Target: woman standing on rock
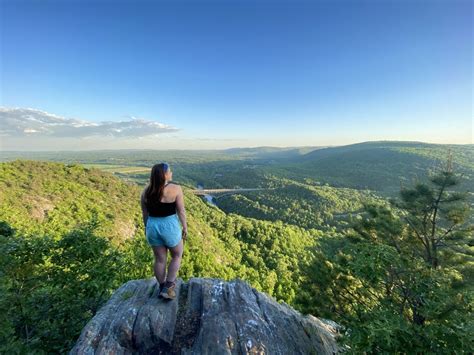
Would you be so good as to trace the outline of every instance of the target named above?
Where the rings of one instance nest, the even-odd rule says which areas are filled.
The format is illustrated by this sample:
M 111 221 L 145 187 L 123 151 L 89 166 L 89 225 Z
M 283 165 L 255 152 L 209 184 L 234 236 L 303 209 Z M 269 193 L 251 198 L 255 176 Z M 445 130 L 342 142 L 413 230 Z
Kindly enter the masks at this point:
M 160 286 L 159 296 L 169 299 L 175 299 L 175 283 L 178 270 L 180 266 L 183 250 L 183 241 L 185 241 L 187 236 L 187 227 L 183 193 L 181 186 L 170 182 L 172 179 L 172 172 L 169 165 L 164 163 L 154 165 L 151 171 L 150 179 L 149 183 L 143 191 L 141 195 L 141 205 L 145 230 L 146 238 L 153 250 L 155 259 L 154 268 L 154 273 Z M 166 270 L 167 250 L 170 249 L 171 257 L 167 275 Z

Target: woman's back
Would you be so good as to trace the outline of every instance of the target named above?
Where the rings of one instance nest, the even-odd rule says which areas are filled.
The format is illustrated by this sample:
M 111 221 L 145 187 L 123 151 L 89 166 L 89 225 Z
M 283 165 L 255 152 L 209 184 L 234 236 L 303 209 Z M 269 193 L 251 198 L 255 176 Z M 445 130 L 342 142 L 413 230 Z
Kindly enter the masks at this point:
M 165 217 L 176 213 L 176 200 L 177 196 L 176 187 L 169 183 L 164 186 L 161 201 L 158 201 L 158 199 L 151 199 L 146 202 L 146 206 L 148 210 L 149 216 L 154 217 Z
M 149 185 L 143 190 L 140 201 L 145 229 L 145 234 L 147 241 L 152 248 L 155 256 L 155 260 L 154 271 L 156 278 L 160 285 L 160 290 L 159 295 L 164 298 L 172 299 L 176 297 L 175 289 L 175 281 L 180 264 L 184 245 L 184 241 L 187 235 L 187 228 L 185 211 L 183 190 L 179 184 L 170 184 L 172 177 L 172 172 L 168 164 L 164 163 L 160 163 L 154 165 L 151 171 Z M 167 249 L 170 250 L 172 257 L 168 267 L 168 274 L 166 274 L 166 259 Z M 154 197 L 147 195 L 147 190 L 151 188 L 154 193 Z M 155 192 L 161 190 L 161 199 Z

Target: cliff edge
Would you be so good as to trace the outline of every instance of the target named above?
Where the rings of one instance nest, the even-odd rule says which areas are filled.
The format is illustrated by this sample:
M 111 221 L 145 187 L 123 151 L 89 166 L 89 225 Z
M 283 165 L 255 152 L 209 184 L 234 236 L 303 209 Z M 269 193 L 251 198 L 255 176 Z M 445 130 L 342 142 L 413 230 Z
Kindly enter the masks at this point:
M 177 278 L 176 287 L 176 300 L 164 300 L 158 297 L 157 279 L 153 278 L 129 281 L 116 290 L 109 300 L 86 325 L 70 354 L 262 354 L 335 354 L 340 352 L 335 340 L 337 333 L 337 324 L 331 321 L 319 319 L 310 315 L 303 315 L 285 304 L 280 304 L 265 294 L 257 291 L 244 281 L 237 279 L 227 282 L 219 279 L 205 278 L 192 278 L 187 282 Z

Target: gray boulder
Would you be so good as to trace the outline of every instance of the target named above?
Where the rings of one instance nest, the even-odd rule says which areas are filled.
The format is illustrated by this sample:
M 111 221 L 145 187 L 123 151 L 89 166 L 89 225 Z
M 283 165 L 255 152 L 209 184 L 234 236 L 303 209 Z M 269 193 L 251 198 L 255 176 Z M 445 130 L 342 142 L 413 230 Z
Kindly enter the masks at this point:
M 285 304 L 281 304 L 265 294 L 258 291 L 242 280 L 236 279 L 227 282 L 219 279 L 205 278 L 192 278 L 186 283 L 177 278 L 176 287 L 177 298 L 173 300 L 158 299 L 158 289 L 155 277 L 149 279 L 131 280 L 120 287 L 82 330 L 81 335 L 69 354 L 322 354 L 335 354 L 340 352 L 335 340 L 338 326 L 333 322 L 302 314 Z

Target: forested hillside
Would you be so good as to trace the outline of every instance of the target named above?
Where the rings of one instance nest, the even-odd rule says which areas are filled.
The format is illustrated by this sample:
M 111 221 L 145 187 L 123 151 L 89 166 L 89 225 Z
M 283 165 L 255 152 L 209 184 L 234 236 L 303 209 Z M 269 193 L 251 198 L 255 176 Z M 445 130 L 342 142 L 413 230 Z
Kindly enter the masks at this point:
M 474 192 L 474 145 L 450 145 L 432 144 L 417 142 L 401 142 L 381 141 L 379 142 L 366 142 L 336 147 L 332 147 L 315 150 L 271 169 L 279 171 L 278 175 L 301 181 L 309 177 L 328 183 L 332 186 L 349 187 L 359 189 L 368 189 L 389 195 L 397 195 L 401 185 L 409 185 L 415 180 L 427 181 L 427 172 L 433 170 L 446 161 L 451 152 L 453 167 L 458 173 L 466 174 L 465 187 Z
M 74 228 L 78 223 L 90 221 L 95 214 L 99 225 L 95 233 L 116 243 L 132 237 L 136 231 L 141 218 L 141 214 L 137 207 L 136 197 L 139 192 L 137 185 L 127 183 L 118 179 L 112 175 L 96 169 L 86 169 L 78 164 L 48 163 L 30 160 L 17 160 L 12 162 L 0 164 L 0 194 L 1 198 L 0 215 L 3 220 L 24 234 L 47 234 L 53 236 L 60 236 Z
M 253 155 L 252 160 L 236 159 L 239 151 L 232 151 L 233 158 L 215 153 L 214 158 L 186 155 L 185 161 L 172 163 L 176 181 L 184 188 L 189 230 L 179 276 L 186 280 L 192 277 L 242 278 L 256 288 L 303 312 L 332 319 L 345 327 L 343 341 L 357 352 L 393 353 L 398 351 L 443 353 L 454 349 L 460 353 L 472 349 L 474 260 L 472 211 L 473 197 L 470 146 L 453 147 L 452 162 L 440 159 L 446 151 L 436 146 L 432 152 L 417 143 L 385 145 L 376 142 L 337 148 L 323 148 L 310 151 L 283 151 L 279 159 L 275 150 L 262 149 L 265 159 L 256 159 L 257 149 L 239 153 Z M 138 197 L 149 175 L 150 166 L 164 157 L 158 153 L 140 156 L 129 162 L 121 161 L 120 153 L 114 153 L 117 165 L 96 152 L 80 155 L 89 165 L 19 159 L 0 163 L 0 311 L 0 352 L 58 353 L 68 351 L 82 328 L 118 286 L 129 280 L 152 276 L 152 252 L 145 239 Z M 217 198 L 217 208 L 192 193 L 198 183 L 206 187 L 263 187 L 272 189 L 235 194 Z M 101 161 L 86 160 L 87 154 Z
M 384 199 L 368 190 L 359 190 L 348 188 L 337 188 L 327 185 L 321 185 L 308 181 L 304 183 L 275 176 L 268 176 L 267 181 L 274 189 L 217 197 L 216 204 L 225 211 L 239 214 L 243 216 L 257 218 L 263 220 L 275 221 L 280 220 L 286 223 L 306 228 L 315 228 L 327 231 L 335 231 L 345 229 L 363 210 L 363 203 L 371 202 L 387 203 Z
M 139 187 L 122 182 L 111 174 L 77 165 L 68 166 L 58 163 L 19 160 L 0 164 L 1 232 L 1 256 L 3 295 L 0 307 L 7 312 L 7 319 L 2 324 L 4 334 L 10 334 L 5 349 L 23 344 L 27 350 L 65 350 L 75 338 L 84 324 L 117 286 L 130 279 L 152 277 L 152 252 L 145 240 L 139 207 Z M 305 229 L 279 222 L 273 223 L 225 213 L 187 192 L 184 188 L 189 231 L 179 276 L 186 280 L 194 275 L 231 279 L 236 277 L 244 279 L 254 287 L 298 308 L 295 299 L 301 278 L 302 265 L 310 261 L 310 248 L 323 233 L 315 229 Z M 116 229 L 126 221 L 130 221 L 128 230 Z M 50 304 L 50 308 L 36 308 L 37 303 Z M 51 340 L 51 331 L 62 335 Z

